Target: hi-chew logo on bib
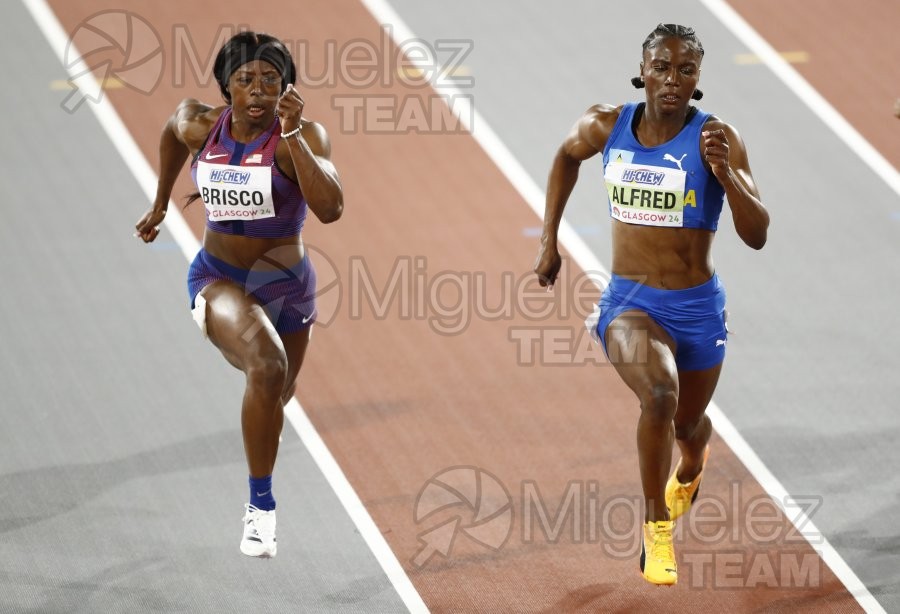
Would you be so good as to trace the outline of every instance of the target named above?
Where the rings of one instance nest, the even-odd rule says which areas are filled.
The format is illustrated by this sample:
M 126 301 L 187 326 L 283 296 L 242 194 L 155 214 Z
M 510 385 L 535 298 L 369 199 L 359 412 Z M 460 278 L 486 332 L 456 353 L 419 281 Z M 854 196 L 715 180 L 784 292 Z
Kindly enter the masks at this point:
M 676 169 L 621 162 L 617 164 L 608 164 L 605 171 L 605 179 L 613 218 L 631 224 L 673 227 L 683 227 L 684 194 L 686 181 L 686 172 Z
M 246 167 L 207 163 L 200 160 L 197 169 L 197 184 L 210 219 L 216 221 L 268 219 L 275 216 L 271 184 L 271 167 Z

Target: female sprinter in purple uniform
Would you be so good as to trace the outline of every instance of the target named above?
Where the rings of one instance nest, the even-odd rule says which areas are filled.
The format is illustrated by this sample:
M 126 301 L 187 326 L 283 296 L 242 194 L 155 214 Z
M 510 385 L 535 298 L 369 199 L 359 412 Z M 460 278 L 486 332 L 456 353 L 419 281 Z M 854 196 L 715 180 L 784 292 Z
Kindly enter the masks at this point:
M 315 273 L 304 251 L 300 233 L 309 207 L 324 224 L 339 220 L 343 209 L 342 187 L 330 157 L 329 140 L 322 126 L 301 117 L 305 102 L 294 86 L 296 67 L 284 43 L 268 35 L 242 31 L 223 45 L 215 59 L 214 74 L 227 105 L 212 107 L 190 98 L 182 101 L 164 127 L 160 147 L 160 174 L 156 200 L 136 225 L 137 235 L 146 242 L 154 241 L 165 216 L 174 183 L 187 158 L 192 157 L 191 172 L 206 209 L 207 223 L 202 246 L 188 272 L 188 289 L 195 320 L 228 361 L 247 376 L 241 416 L 244 444 L 249 469 L 250 499 L 246 506 L 241 551 L 250 556 L 275 557 L 275 500 L 272 493 L 272 475 L 284 418 L 283 405 L 292 397 L 315 317 Z
M 759 197 L 743 143 L 735 128 L 689 103 L 703 96 L 697 88 L 704 51 L 692 28 L 661 24 L 644 40 L 640 76 L 631 81 L 646 92 L 645 102 L 619 106 L 595 105 L 579 120 L 556 154 L 549 178 L 543 234 L 535 269 L 542 285 L 553 285 L 561 266 L 556 237 L 565 205 L 577 179 L 580 162 L 602 152 L 612 223 L 612 279 L 602 295 L 598 322 L 592 328 L 619 375 L 639 399 L 641 410 L 637 428 L 639 462 L 645 505 L 640 566 L 644 578 L 655 584 L 674 584 L 678 576 L 672 540 L 673 520 L 687 511 L 697 494 L 708 451 L 712 425 L 705 413 L 719 378 L 726 347 L 725 293 L 712 264 L 711 248 L 723 202 L 727 195 L 737 233 L 750 248 L 761 249 L 766 242 L 769 216 Z M 682 456 L 674 471 L 669 475 L 673 442 L 677 440 Z

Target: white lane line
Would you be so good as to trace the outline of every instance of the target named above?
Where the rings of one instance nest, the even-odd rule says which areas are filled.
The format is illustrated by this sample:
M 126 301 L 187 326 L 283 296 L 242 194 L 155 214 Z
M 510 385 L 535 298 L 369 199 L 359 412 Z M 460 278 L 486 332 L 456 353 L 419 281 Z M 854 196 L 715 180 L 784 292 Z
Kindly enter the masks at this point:
M 292 399 L 285 408 L 285 414 L 355 525 L 409 611 L 418 614 L 428 610 L 406 573 L 339 466 L 296 399 Z M 85 101 L 141 187 L 149 204 L 155 197 L 158 177 L 107 98 L 103 96 L 99 102 Z M 92 76 L 85 76 L 87 67 L 80 61 L 72 62 L 72 66 L 66 66 L 66 60 L 80 56 L 72 46 L 59 21 L 44 0 L 22 0 L 62 64 L 73 78 L 78 77 L 82 84 Z M 191 261 L 199 250 L 200 244 L 187 225 L 177 206 L 170 206 L 164 223 L 175 239 L 187 259 Z M 92 89 L 97 86 L 95 80 Z
M 787 518 L 843 583 L 852 596 L 869 612 L 884 612 L 865 586 L 810 520 L 802 506 L 803 501 L 796 501 L 773 475 L 716 404 L 712 402 L 707 411 L 718 434 L 782 510 Z M 536 214 L 543 220 L 544 208 L 544 193 L 481 115 L 475 110 L 456 103 L 468 100 L 460 91 L 441 86 L 440 93 L 455 101 L 452 110 Z M 607 270 L 584 242 L 564 219 L 560 227 L 559 240 L 577 264 L 596 281 L 610 279 Z M 418 38 L 385 0 L 360 0 L 369 10 L 380 24 L 390 24 L 395 45 Z M 419 60 L 423 70 L 429 67 L 428 60 Z M 767 55 L 754 48 L 755 52 L 765 59 Z M 471 117 L 474 127 L 468 122 Z
M 409 611 L 416 614 L 429 612 L 427 607 L 358 496 L 296 398 L 292 398 L 285 408 L 285 415 L 298 433 L 320 470 L 324 474 L 365 541 Z
M 731 7 L 723 0 L 702 0 L 703 4 L 744 44 L 767 65 L 772 72 L 829 128 L 877 174 L 896 194 L 900 195 L 900 173 L 875 148 L 758 33 Z M 755 477 L 784 509 L 789 496 L 785 488 L 771 473 L 719 408 L 713 403 L 708 411 L 719 433 L 727 442 Z M 867 612 L 880 613 L 886 612 L 864 584 L 823 535 L 805 515 L 801 514 L 797 520 L 806 521 L 805 528 L 819 537 L 819 543 L 814 546 L 835 574 Z
M 810 544 L 866 612 L 873 613 L 884 613 L 885 611 L 863 583 L 807 515 L 805 508 L 808 501 L 799 498 L 795 500 L 775 476 L 771 472 L 718 406 L 713 401 L 707 409 L 715 430 L 772 498 L 798 530 L 808 540 Z
M 452 111 L 508 179 L 513 186 L 542 220 L 544 210 L 544 193 L 478 112 L 471 108 L 470 99 L 459 90 L 442 86 L 438 93 L 453 99 Z M 585 272 L 590 272 L 592 279 L 600 278 L 605 281 L 609 279 L 609 273 L 567 221 L 563 220 L 560 226 L 559 237 L 563 245 Z M 380 24 L 392 25 L 392 39 L 397 45 L 417 38 L 390 5 L 384 0 L 360 0 Z M 434 72 L 435 66 L 425 59 L 414 60 L 408 57 L 407 62 L 418 64 L 423 71 Z
M 778 77 L 812 112 L 822 120 L 826 127 L 830 129 L 880 177 L 900 196 L 900 174 L 888 160 L 879 152 L 812 86 L 786 60 L 731 7 L 723 0 L 701 0 L 708 10 L 712 13 Z
M 130 134 L 104 95 L 97 104 L 87 100 L 83 101 L 92 111 L 147 196 L 148 206 L 155 197 L 158 178 L 138 147 Z M 54 14 L 44 0 L 23 0 L 24 5 L 29 11 L 63 66 L 73 79 L 77 78 L 80 83 L 93 82 L 87 89 L 91 91 L 101 91 L 98 85 Z M 170 207 L 165 224 L 188 259 L 192 260 L 199 248 L 199 244 L 176 207 Z M 68 59 L 70 66 L 65 66 Z

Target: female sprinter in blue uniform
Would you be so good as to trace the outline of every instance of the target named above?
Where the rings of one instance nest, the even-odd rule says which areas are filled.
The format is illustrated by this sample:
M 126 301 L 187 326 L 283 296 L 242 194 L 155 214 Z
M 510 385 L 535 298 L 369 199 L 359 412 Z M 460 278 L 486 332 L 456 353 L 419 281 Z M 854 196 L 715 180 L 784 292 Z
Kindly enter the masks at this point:
M 275 557 L 275 500 L 272 493 L 272 475 L 284 418 L 283 405 L 292 397 L 315 317 L 315 273 L 307 258 L 300 234 L 309 207 L 324 224 L 338 220 L 343 212 L 343 193 L 337 173 L 330 160 L 330 145 L 324 128 L 301 117 L 305 101 L 293 86 L 297 71 L 288 50 L 277 38 L 245 31 L 230 39 L 217 54 L 213 72 L 227 104 L 215 108 L 192 99 L 182 101 L 164 127 L 160 147 L 161 166 L 156 200 L 136 225 L 137 235 L 147 243 L 157 238 L 177 175 L 190 155 L 192 159 L 191 172 L 206 209 L 207 224 L 202 247 L 189 269 L 188 288 L 195 321 L 231 364 L 247 375 L 241 415 L 244 444 L 249 469 L 250 499 L 245 512 L 241 552 L 251 556 Z
M 689 104 L 703 95 L 697 88 L 704 51 L 692 28 L 660 24 L 644 41 L 640 75 L 631 82 L 646 92 L 645 102 L 620 106 L 595 105 L 580 119 L 557 152 L 549 178 L 543 233 L 535 270 L 542 285 L 553 285 L 561 266 L 556 237 L 565 205 L 577 179 L 580 162 L 602 152 L 612 223 L 613 258 L 612 279 L 602 295 L 595 332 L 618 373 L 639 399 L 641 410 L 637 428 L 638 454 L 645 506 L 640 565 L 643 577 L 654 584 L 674 584 L 678 578 L 672 536 L 674 519 L 687 511 L 697 494 L 708 451 L 712 425 L 705 413 L 719 378 L 726 347 L 725 292 L 714 270 L 710 251 L 723 201 L 727 197 L 738 236 L 750 247 L 760 250 L 766 242 L 769 216 L 761 202 L 741 138 L 733 127 Z M 673 439 L 678 443 L 682 457 L 669 477 Z

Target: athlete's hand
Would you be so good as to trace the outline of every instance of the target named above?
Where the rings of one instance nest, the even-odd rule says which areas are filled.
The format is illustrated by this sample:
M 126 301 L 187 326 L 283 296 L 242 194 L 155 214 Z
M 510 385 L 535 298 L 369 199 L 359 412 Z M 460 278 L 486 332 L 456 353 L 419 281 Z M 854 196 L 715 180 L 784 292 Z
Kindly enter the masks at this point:
M 134 236 L 140 238 L 146 243 L 152 242 L 160 234 L 159 226 L 163 221 L 166 211 L 160 210 L 152 206 L 140 219 L 135 227 L 136 229 Z
M 711 131 L 703 131 L 702 136 L 702 149 L 706 161 L 713 175 L 722 183 L 726 180 L 730 170 L 729 157 L 729 145 L 724 130 L 720 129 Z
M 279 97 L 276 108 L 276 113 L 280 119 L 282 132 L 290 132 L 300 126 L 301 115 L 305 104 L 303 99 L 291 83 L 288 85 L 284 93 Z
M 548 291 L 552 290 L 554 284 L 561 268 L 562 262 L 560 254 L 556 248 L 542 244 L 541 248 L 538 254 L 533 270 L 537 275 L 540 286 L 544 287 L 548 287 Z

